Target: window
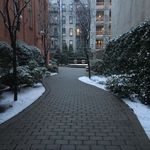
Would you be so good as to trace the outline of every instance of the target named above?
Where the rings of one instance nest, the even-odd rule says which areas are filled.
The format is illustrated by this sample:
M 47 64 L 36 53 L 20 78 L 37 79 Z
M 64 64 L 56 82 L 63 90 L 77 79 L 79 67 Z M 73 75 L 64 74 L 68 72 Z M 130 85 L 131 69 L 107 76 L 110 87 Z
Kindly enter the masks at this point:
M 109 12 L 109 19 L 111 22 L 111 9 Z
M 103 21 L 104 19 L 104 11 L 97 11 L 96 16 L 96 21 Z
M 96 35 L 103 35 L 105 30 L 103 25 L 96 27 Z
M 97 49 L 102 48 L 103 48 L 104 44 L 103 40 L 96 40 L 96 47 Z
M 57 40 L 54 40 L 54 45 L 56 48 L 58 41 Z
M 69 45 L 73 45 L 73 40 L 70 40 L 69 43 Z
M 69 6 L 69 10 L 72 11 L 73 11 L 73 4 L 70 4 Z
M 66 5 L 64 4 L 62 4 L 62 11 L 64 11 L 65 13 L 66 9 Z
M 76 30 L 76 35 L 79 36 L 80 36 L 80 29 L 78 27 Z
M 58 31 L 56 26 L 54 29 L 54 35 L 57 36 L 58 36 Z
M 69 31 L 69 35 L 72 36 L 73 36 L 73 28 L 70 28 Z
M 62 35 L 66 35 L 66 28 L 62 28 Z
M 62 24 L 66 24 L 66 17 L 64 15 L 62 18 Z
M 73 51 L 73 40 L 70 40 L 69 43 L 69 50 L 72 51 Z
M 66 40 L 64 40 L 63 39 L 62 44 L 66 44 Z
M 69 23 L 72 24 L 73 24 L 73 16 L 69 16 Z
M 97 0 L 97 5 L 104 5 L 104 0 Z

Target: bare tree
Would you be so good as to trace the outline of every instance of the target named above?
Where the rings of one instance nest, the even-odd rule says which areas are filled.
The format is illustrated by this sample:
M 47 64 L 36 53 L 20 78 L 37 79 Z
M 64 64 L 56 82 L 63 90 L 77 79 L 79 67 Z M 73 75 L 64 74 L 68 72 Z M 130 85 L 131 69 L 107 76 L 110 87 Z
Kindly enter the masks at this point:
M 31 0 L 23 0 L 25 1 L 19 0 L 3 0 L 4 5 L 3 5 L 4 7 L 1 11 L 0 9 L 0 14 L 3 20 L 5 26 L 9 33 L 10 40 L 12 49 L 13 49 L 13 75 L 14 81 L 13 79 L 14 88 L 13 86 L 14 94 L 14 101 L 17 101 L 17 92 L 18 94 L 17 85 L 17 63 L 16 48 L 17 34 L 20 30 L 21 21 L 22 13 L 30 1 Z
M 50 30 L 49 29 L 50 27 L 48 23 L 44 23 L 43 30 L 42 29 L 41 34 L 43 39 L 44 49 L 44 55 L 45 67 L 49 66 L 48 65 L 48 60 L 47 62 L 48 58 L 48 50 L 49 44 L 48 40 L 51 38 L 49 38 Z
M 80 35 L 83 42 L 83 46 L 84 52 L 86 56 L 88 66 L 88 70 L 89 78 L 91 78 L 91 74 L 90 57 L 90 40 L 91 24 L 91 0 L 82 1 L 80 0 L 74 0 L 76 8 L 77 22 L 80 32 Z

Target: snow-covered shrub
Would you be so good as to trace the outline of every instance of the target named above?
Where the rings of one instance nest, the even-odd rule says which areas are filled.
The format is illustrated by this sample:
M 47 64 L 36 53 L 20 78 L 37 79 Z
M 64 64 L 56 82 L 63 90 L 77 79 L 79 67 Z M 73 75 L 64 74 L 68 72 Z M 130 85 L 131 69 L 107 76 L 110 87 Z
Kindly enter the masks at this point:
M 27 44 L 21 41 L 17 41 L 17 51 L 18 65 L 20 66 L 24 65 L 28 65 L 28 62 L 33 59 L 33 55 L 31 49 L 31 47 Z
M 18 79 L 18 85 L 23 85 L 24 84 L 29 85 L 33 85 L 34 81 L 34 76 L 31 75 L 31 69 L 30 71 L 29 66 L 20 66 L 16 68 L 18 69 L 17 70 L 18 74 L 17 73 Z
M 18 64 L 17 71 L 18 85 L 26 84 L 27 85 L 32 85 L 33 83 L 41 81 L 45 70 L 43 57 L 42 56 L 39 49 L 35 47 L 27 45 L 27 44 L 21 41 L 17 41 L 17 66 Z M 0 63 L 0 71 L 5 72 L 3 71 L 6 67 L 7 71 L 8 72 L 2 73 L 0 75 L 0 83 L 10 86 L 12 88 L 14 84 L 14 81 L 12 67 L 12 51 L 9 45 L 5 43 L 1 43 L 0 46 L 0 62 L 4 62 L 2 63 Z M 9 68 L 7 67 L 10 66 Z
M 103 59 L 103 63 L 100 64 L 100 69 L 101 69 L 103 74 L 118 74 L 116 75 L 123 74 L 127 74 L 128 76 L 132 76 L 131 79 L 127 85 L 125 84 L 130 90 L 130 91 L 127 90 L 128 95 L 133 92 L 134 94 L 135 90 L 143 102 L 148 103 L 150 104 L 150 21 L 148 21 L 141 24 L 135 28 L 125 33 L 119 37 L 110 41 L 106 47 L 105 53 Z M 112 80 L 112 82 L 116 83 L 115 86 L 109 86 L 111 87 L 113 91 L 114 87 L 119 94 L 120 90 L 120 89 L 124 91 L 125 87 L 121 85 L 121 88 L 118 80 Z
M 6 72 L 7 74 L 9 70 L 12 66 L 12 49 L 8 44 L 4 42 L 0 42 L 0 74 L 1 72 L 0 76 L 5 75 Z
M 41 54 L 40 49 L 36 48 L 38 47 L 30 46 L 31 48 L 32 55 L 34 60 L 38 63 L 38 66 L 44 66 L 44 60 Z
M 44 60 L 39 49 L 38 48 L 33 46 L 29 46 L 29 45 L 21 41 L 17 41 L 17 51 L 18 61 L 19 65 L 28 65 L 28 62 L 34 60 L 37 62 L 38 66 L 43 66 L 44 64 Z
M 97 61 L 91 65 L 91 70 L 98 74 L 102 74 L 100 75 L 104 74 L 105 67 L 104 66 L 103 60 L 99 60 Z
M 121 97 L 126 97 L 130 98 L 130 94 L 131 95 L 138 92 L 138 89 L 134 88 L 138 86 L 136 84 L 132 82 L 132 78 L 130 75 L 130 77 L 127 75 L 112 75 L 112 76 L 108 78 L 106 85 L 106 87 L 112 91 L 112 92 Z

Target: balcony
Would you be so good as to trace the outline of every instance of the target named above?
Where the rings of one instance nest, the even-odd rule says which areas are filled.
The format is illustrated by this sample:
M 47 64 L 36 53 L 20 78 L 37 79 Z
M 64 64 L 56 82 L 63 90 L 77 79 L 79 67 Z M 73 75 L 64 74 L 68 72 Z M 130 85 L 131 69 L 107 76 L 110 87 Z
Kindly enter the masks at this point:
M 100 30 L 102 31 L 96 31 L 96 35 L 104 35 L 104 30 Z
M 96 2 L 96 5 L 104 5 L 104 1 L 102 2 Z
M 103 49 L 104 47 L 104 45 L 102 44 L 100 45 L 96 44 L 96 49 Z
M 100 10 L 104 10 L 105 6 L 103 5 L 96 5 L 96 9 L 97 11 Z
M 100 16 L 96 16 L 96 21 L 104 21 L 104 16 L 98 15 Z

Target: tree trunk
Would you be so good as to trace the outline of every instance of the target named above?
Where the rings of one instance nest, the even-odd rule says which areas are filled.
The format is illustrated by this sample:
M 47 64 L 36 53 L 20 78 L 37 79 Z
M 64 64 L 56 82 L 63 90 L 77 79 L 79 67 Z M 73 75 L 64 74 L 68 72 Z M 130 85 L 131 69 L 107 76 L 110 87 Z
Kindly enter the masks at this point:
M 14 101 L 17 101 L 18 90 L 17 85 L 17 65 L 16 52 L 16 42 L 14 39 L 12 42 L 11 40 L 11 45 L 13 49 L 13 76 L 14 80 L 13 82 L 14 88 L 13 86 L 14 94 Z
M 87 48 L 87 43 L 88 43 L 85 39 L 84 42 L 84 51 L 86 56 L 88 67 L 88 75 L 90 79 L 91 77 L 91 71 L 90 60 Z

